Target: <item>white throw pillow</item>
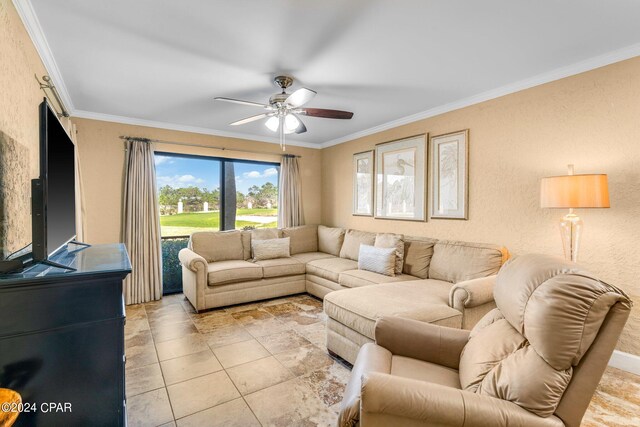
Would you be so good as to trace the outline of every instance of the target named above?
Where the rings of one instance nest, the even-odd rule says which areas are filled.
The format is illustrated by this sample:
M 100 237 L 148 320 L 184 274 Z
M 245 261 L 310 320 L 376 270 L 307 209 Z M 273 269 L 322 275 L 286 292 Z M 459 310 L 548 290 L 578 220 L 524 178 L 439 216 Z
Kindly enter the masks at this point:
M 280 238 L 264 240 L 258 240 L 252 239 L 251 244 L 254 261 L 281 258 L 286 258 L 290 257 L 290 237 Z
M 389 276 L 395 276 L 396 256 L 396 248 L 382 248 L 361 244 L 360 247 L 358 259 L 358 268 L 361 270 L 365 270 Z
M 374 245 L 376 247 L 387 248 L 396 247 L 396 257 L 395 274 L 401 274 L 403 269 L 404 257 L 404 237 L 402 234 L 384 233 L 377 233 Z

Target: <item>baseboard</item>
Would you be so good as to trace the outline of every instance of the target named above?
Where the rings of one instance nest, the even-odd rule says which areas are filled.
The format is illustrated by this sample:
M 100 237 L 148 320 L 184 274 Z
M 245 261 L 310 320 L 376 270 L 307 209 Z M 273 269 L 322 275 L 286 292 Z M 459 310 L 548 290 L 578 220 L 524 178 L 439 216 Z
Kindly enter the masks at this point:
M 614 367 L 640 376 L 640 356 L 635 355 L 628 353 L 622 352 L 615 349 L 609 361 L 609 366 Z

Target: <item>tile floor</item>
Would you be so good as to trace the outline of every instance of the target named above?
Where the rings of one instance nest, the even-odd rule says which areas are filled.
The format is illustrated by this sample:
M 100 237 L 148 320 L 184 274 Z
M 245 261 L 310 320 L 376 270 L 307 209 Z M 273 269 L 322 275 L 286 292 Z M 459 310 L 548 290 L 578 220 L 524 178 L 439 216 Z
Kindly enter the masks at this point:
M 128 421 L 131 426 L 334 426 L 343 391 L 351 371 L 346 365 L 328 355 L 324 343 L 325 317 L 320 300 L 305 294 L 214 310 L 197 315 L 184 296 L 180 294 L 166 297 L 159 301 L 127 307 L 127 321 L 125 332 L 127 361 L 126 378 Z M 615 369 L 608 369 L 584 419 L 584 426 L 617 426 L 640 425 L 640 378 Z

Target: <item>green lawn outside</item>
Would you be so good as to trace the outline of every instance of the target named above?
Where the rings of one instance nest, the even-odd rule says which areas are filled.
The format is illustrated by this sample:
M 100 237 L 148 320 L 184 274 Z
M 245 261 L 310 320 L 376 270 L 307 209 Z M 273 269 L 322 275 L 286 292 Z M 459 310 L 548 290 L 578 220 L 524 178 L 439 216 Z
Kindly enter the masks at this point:
M 220 216 L 218 211 L 209 212 L 187 213 L 172 215 L 160 215 L 161 233 L 163 237 L 172 236 L 186 236 L 195 231 L 202 231 L 202 229 L 215 230 L 219 230 L 220 226 Z M 273 228 L 277 227 L 277 209 L 237 209 L 237 216 L 262 216 L 274 217 L 274 221 L 266 223 L 241 220 L 236 220 L 236 228 L 240 229 L 247 226 L 252 226 L 258 228 Z

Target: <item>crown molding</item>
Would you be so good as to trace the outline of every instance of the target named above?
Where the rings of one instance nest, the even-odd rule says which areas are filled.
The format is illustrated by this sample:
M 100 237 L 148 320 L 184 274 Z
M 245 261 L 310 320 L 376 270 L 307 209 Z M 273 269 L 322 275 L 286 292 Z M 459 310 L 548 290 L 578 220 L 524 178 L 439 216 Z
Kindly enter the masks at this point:
M 207 135 L 270 143 L 280 145 L 279 138 L 266 137 L 257 135 L 241 133 L 221 131 L 208 128 L 176 124 L 164 122 L 113 115 L 80 110 L 75 110 L 70 112 L 71 118 L 81 118 L 139 126 L 186 132 Z M 318 149 L 322 148 L 320 144 L 286 139 L 286 145 L 307 148 Z
M 29 0 L 12 0 L 13 4 L 17 11 L 39 55 L 48 74 L 56 88 L 66 108 L 69 112 L 73 111 L 74 107 L 66 85 L 52 53 L 39 21 L 31 3 Z
M 322 143 L 320 148 L 326 148 L 407 124 L 490 100 L 554 81 L 635 57 L 640 56 L 640 43 L 629 46 L 594 57 L 522 80 L 449 103 L 421 112 L 391 121 L 360 131 Z

